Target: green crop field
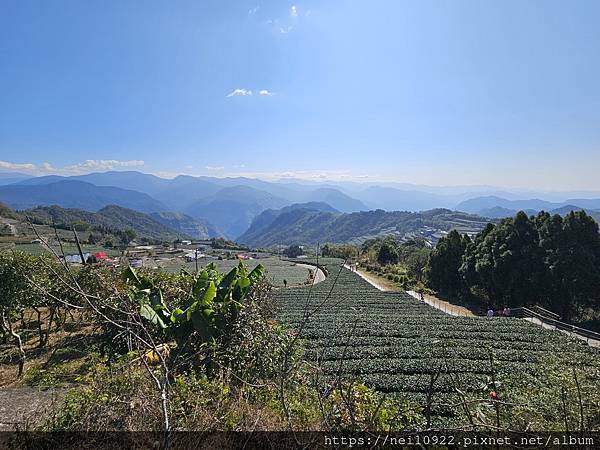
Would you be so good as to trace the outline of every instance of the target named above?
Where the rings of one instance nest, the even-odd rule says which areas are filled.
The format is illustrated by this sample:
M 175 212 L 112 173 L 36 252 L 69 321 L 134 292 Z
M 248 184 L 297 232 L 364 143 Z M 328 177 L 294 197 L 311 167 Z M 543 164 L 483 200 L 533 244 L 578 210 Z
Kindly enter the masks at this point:
M 432 375 L 441 372 L 431 389 L 441 401 L 434 403 L 434 416 L 440 425 L 452 423 L 452 412 L 448 405 L 456 401 L 457 388 L 465 392 L 484 391 L 491 375 L 490 352 L 493 356 L 496 377 L 511 374 L 530 373 L 545 356 L 554 355 L 569 359 L 575 365 L 595 359 L 598 364 L 598 351 L 577 340 L 558 332 L 552 332 L 518 318 L 453 317 L 420 302 L 407 294 L 379 291 L 357 275 L 346 269 L 340 269 L 340 260 L 323 260 L 329 270 L 329 277 L 325 281 L 314 286 L 309 294 L 308 288 L 277 291 L 275 299 L 280 308 L 280 318 L 287 326 L 294 327 L 302 321 L 306 310 L 314 313 L 301 331 L 308 358 L 318 363 L 328 377 L 340 376 L 346 379 L 357 379 L 380 392 L 423 403 L 430 388 Z
M 265 267 L 266 271 L 265 278 L 276 287 L 283 287 L 283 280 L 287 280 L 288 286 L 293 286 L 304 285 L 307 281 L 309 273 L 306 267 L 299 266 L 295 263 L 290 261 L 282 260 L 276 257 L 267 257 L 243 261 L 251 271 L 259 263 Z M 235 259 L 226 259 L 222 260 L 210 259 L 203 259 L 199 260 L 199 267 L 213 262 L 221 272 L 227 272 L 237 265 L 239 260 Z M 195 262 L 186 262 L 180 258 L 171 263 L 163 263 L 161 264 L 164 269 L 172 272 L 176 272 L 183 268 L 192 271 L 195 269 Z

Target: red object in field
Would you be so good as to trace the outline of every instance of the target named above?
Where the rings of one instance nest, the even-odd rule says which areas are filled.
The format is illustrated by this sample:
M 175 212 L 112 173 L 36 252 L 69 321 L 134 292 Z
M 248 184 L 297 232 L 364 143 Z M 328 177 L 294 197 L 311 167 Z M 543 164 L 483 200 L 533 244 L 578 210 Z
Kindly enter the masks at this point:
M 492 399 L 495 400 L 497 399 L 497 393 L 495 391 L 491 391 L 490 394 L 489 394 Z
M 96 254 L 95 252 L 93 256 L 98 260 L 105 260 L 109 258 L 105 252 L 97 252 Z

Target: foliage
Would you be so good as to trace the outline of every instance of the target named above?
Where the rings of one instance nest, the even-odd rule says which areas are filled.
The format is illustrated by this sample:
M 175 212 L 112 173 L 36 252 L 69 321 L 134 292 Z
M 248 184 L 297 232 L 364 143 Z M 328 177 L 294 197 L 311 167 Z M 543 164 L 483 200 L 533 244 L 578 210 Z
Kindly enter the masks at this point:
M 238 250 L 247 251 L 250 249 L 247 247 L 236 243 L 236 242 L 222 238 L 223 237 L 211 238 L 211 244 L 212 248 L 217 249 L 234 250 Z
M 491 307 L 540 305 L 557 312 L 565 319 L 586 315 L 586 308 L 593 310 L 600 306 L 600 236 L 597 223 L 583 211 L 569 213 L 566 217 L 540 212 L 537 217 L 529 217 L 521 211 L 513 218 L 504 219 L 499 225 L 490 224 L 471 241 L 454 231 L 439 241 L 428 262 L 427 273 L 428 285 L 435 290 L 452 297 L 463 296 L 474 296 Z
M 327 257 L 338 258 L 345 260 L 357 258 L 359 254 L 359 251 L 357 247 L 351 245 L 337 244 L 339 245 L 327 243 L 321 247 L 321 253 L 323 257 Z
M 461 236 L 456 230 L 452 230 L 447 236 L 441 238 L 436 247 L 431 253 L 427 262 L 426 275 L 429 286 L 436 290 L 453 296 L 461 292 L 462 288 L 462 280 L 459 274 L 459 270 L 462 264 L 462 259 L 466 249 L 470 241 L 467 236 Z
M 303 250 L 300 246 L 296 245 L 292 245 L 283 250 L 283 254 L 288 257 L 291 258 L 296 258 L 304 253 Z
M 162 290 L 149 275 L 136 272 L 131 266 L 123 272 L 122 277 L 128 288 L 129 298 L 135 303 L 139 304 L 139 314 L 161 332 L 163 343 L 173 339 L 177 342 L 178 352 L 195 354 L 203 347 L 227 337 L 235 323 L 248 295 L 264 275 L 264 268 L 258 264 L 249 274 L 242 260 L 238 265 L 225 275 L 219 273 L 214 264 L 210 264 L 197 274 L 192 275 L 191 288 L 186 297 L 177 305 L 167 305 L 164 299 Z
M 398 263 L 399 259 L 398 250 L 397 252 L 396 246 L 388 242 L 384 242 L 380 247 L 377 256 L 377 260 L 380 264 L 385 265 L 390 264 L 394 264 Z

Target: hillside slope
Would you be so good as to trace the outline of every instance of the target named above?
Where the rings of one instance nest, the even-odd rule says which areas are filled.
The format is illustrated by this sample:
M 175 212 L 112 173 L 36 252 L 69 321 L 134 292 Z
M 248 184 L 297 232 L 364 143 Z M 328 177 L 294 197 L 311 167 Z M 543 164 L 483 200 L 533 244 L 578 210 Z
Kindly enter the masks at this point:
M 106 206 L 95 213 L 71 208 L 64 208 L 54 205 L 52 206 L 35 208 L 23 212 L 35 223 L 50 224 L 54 222 L 58 227 L 68 228 L 74 224 L 83 222 L 93 226 L 101 226 L 111 230 L 119 230 L 132 229 L 140 237 L 169 241 L 179 238 L 188 237 L 188 235 L 168 227 L 146 214 L 113 205 Z
M 235 239 L 247 230 L 254 218 L 266 209 L 279 208 L 287 205 L 289 201 L 272 195 L 267 192 L 244 186 L 234 186 L 236 187 L 225 188 L 210 197 L 203 199 L 188 207 L 184 212 L 197 219 L 210 220 L 228 239 Z
M 196 239 L 208 239 L 216 237 L 223 237 L 222 233 L 210 223 L 201 219 L 195 219 L 185 214 L 174 212 L 162 212 L 158 213 L 151 213 L 150 216 L 151 217 L 158 222 L 173 230 Z
M 401 238 L 410 233 L 426 233 L 431 236 L 437 231 L 447 231 L 454 228 L 464 231 L 479 231 L 489 221 L 481 217 L 443 209 L 438 209 L 417 213 L 402 211 L 387 212 L 382 210 L 341 214 L 305 209 L 294 209 L 276 214 L 270 212 L 268 218 L 259 216 L 246 233 L 238 238 L 239 242 L 255 246 L 269 246 L 279 244 L 314 244 L 319 242 L 344 243 L 349 242 L 358 243 L 382 235 L 393 234 Z
M 108 205 L 115 205 L 141 212 L 158 212 L 167 210 L 165 205 L 146 194 L 131 190 L 105 186 L 96 186 L 87 182 L 68 180 L 63 180 L 43 185 L 16 185 L 0 186 L 0 200 L 14 209 L 21 210 L 41 206 L 58 205 L 64 208 L 75 208 L 90 211 L 96 211 Z

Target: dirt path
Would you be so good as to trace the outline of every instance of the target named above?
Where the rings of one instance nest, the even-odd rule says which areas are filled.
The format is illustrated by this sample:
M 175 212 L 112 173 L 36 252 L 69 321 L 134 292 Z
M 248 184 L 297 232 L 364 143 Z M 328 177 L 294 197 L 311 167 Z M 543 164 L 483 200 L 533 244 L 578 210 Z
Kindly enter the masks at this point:
M 307 264 L 297 263 L 296 266 L 306 268 L 312 271 L 315 275 L 314 284 L 320 283 L 326 279 L 326 277 L 324 273 L 321 269 L 316 267 L 317 266 Z M 316 272 L 315 274 L 315 270 L 316 268 Z
M 455 305 L 431 295 L 427 294 L 423 294 L 423 301 L 429 305 L 442 311 L 446 313 L 454 316 L 471 317 L 475 317 L 475 314 L 467 308 L 461 306 Z M 420 294 L 414 291 L 407 291 L 408 294 L 417 299 L 420 300 Z
M 458 316 L 471 317 L 475 316 L 471 311 L 464 307 L 451 304 L 432 295 L 424 294 L 423 298 L 424 302 L 433 307 L 441 310 L 451 315 Z M 401 291 L 394 286 L 391 287 L 373 276 L 365 273 L 359 270 L 354 270 L 355 273 L 381 291 Z M 407 291 L 408 294 L 417 299 L 420 299 L 420 295 L 413 291 Z M 352 270 L 349 265 L 344 265 L 347 269 Z
M 66 395 L 67 389 L 63 388 L 51 389 L 41 389 L 33 387 L 23 386 L 17 386 L 13 387 L 6 387 L 0 388 L 0 431 L 10 431 L 18 428 L 23 429 L 27 426 L 33 426 L 41 424 L 50 414 L 53 408 L 60 404 Z
M 399 293 L 400 289 L 385 282 L 386 281 L 379 280 L 374 276 L 366 273 L 357 269 L 353 269 L 347 264 L 343 266 L 347 269 L 352 271 L 379 290 L 384 291 L 392 292 L 397 291 Z

